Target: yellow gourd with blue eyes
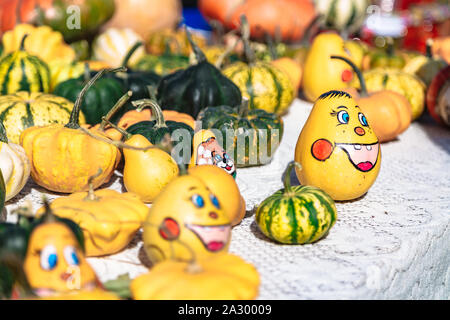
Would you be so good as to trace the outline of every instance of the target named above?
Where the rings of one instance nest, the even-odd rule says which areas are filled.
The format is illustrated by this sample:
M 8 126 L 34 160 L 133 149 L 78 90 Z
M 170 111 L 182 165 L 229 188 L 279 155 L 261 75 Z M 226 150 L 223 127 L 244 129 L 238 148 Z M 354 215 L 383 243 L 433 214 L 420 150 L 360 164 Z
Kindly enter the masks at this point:
M 70 228 L 63 223 L 55 221 L 42 224 L 36 227 L 31 234 L 23 267 L 28 280 L 35 293 L 39 296 L 49 296 L 81 290 L 90 290 L 98 286 L 99 282 L 93 270 L 86 260 L 82 249 L 79 242 Z
M 365 194 L 377 178 L 381 163 L 381 153 L 379 140 L 369 125 L 365 116 L 356 102 L 348 93 L 340 91 L 330 91 L 321 95 L 315 103 L 310 115 L 303 128 L 298 140 L 295 152 L 295 161 L 302 165 L 302 170 L 296 169 L 297 176 L 301 184 L 315 186 L 325 191 L 335 200 L 350 200 L 358 198 Z
M 222 207 L 217 197 L 199 178 L 189 175 L 184 175 L 173 180 L 167 186 L 157 197 L 153 203 L 146 220 L 143 233 L 144 247 L 148 257 L 153 264 L 169 259 L 185 261 L 191 261 L 196 258 L 208 257 L 228 250 L 231 234 L 231 222 L 229 217 Z

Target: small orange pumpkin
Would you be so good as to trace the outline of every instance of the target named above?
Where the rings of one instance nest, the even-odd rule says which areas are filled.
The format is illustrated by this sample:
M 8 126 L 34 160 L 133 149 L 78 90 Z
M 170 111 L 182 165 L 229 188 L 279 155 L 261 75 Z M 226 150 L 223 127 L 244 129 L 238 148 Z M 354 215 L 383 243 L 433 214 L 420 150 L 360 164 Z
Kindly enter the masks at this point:
M 297 63 L 294 59 L 286 57 L 282 57 L 272 61 L 271 63 L 283 71 L 288 75 L 291 80 L 293 84 L 295 89 L 295 93 L 297 93 L 300 87 L 301 83 L 303 70 L 299 63 Z
M 384 90 L 368 93 L 366 87 L 365 81 L 359 68 L 347 58 L 336 56 L 331 56 L 332 59 L 339 59 L 344 61 L 351 66 L 358 77 L 361 85 L 361 92 L 359 96 L 353 96 L 365 115 L 380 142 L 386 142 L 394 139 L 408 128 L 412 120 L 412 107 L 406 98 L 402 95 L 389 90 Z
M 121 118 L 118 123 L 118 127 L 125 129 L 139 122 L 153 120 L 152 115 L 151 109 L 148 108 L 142 109 L 138 107 L 136 110 L 131 110 L 125 113 Z M 163 110 L 163 116 L 166 121 L 173 121 L 185 123 L 194 129 L 195 125 L 195 121 L 193 117 L 188 114 L 179 112 L 172 110 Z

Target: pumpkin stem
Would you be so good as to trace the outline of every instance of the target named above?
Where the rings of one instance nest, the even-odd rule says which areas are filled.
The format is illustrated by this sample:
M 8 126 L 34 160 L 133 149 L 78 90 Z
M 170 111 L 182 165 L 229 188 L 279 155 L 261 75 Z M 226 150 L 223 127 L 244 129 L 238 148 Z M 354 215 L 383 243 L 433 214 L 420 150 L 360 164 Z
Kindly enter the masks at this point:
M 112 72 L 126 71 L 126 68 L 122 67 L 121 68 L 111 69 L 104 69 L 100 71 L 91 79 L 88 82 L 83 88 L 79 94 L 75 103 L 72 111 L 70 116 L 69 123 L 64 126 L 67 128 L 76 129 L 80 128 L 79 121 L 79 117 L 81 109 L 81 105 L 83 101 L 85 95 L 90 88 L 94 85 L 97 80 L 107 73 Z
M 91 79 L 90 70 L 89 64 L 86 62 L 84 65 L 84 72 L 83 74 L 84 80 L 86 83 Z
M 241 104 L 238 108 L 239 116 L 242 118 L 247 118 L 249 110 L 249 100 L 247 97 L 243 97 L 242 100 Z
M 114 129 L 120 132 L 125 138 L 125 140 L 129 140 L 132 136 L 129 132 L 113 123 L 109 121 L 110 120 L 105 117 L 102 117 L 102 123 L 108 124 L 110 126 Z
M 88 195 L 83 199 L 86 201 L 98 201 L 99 199 L 100 198 L 96 196 L 95 193 L 93 185 L 93 181 L 102 174 L 103 170 L 100 168 L 99 168 L 96 174 L 90 177 L 89 176 L 88 183 L 89 188 Z
M 28 38 L 29 34 L 25 34 L 21 40 L 20 46 L 19 49 L 21 51 L 25 51 L 25 40 Z
M 202 51 L 193 40 L 190 32 L 187 27 L 188 26 L 185 26 L 185 30 L 187 38 L 193 50 L 198 64 L 202 62 L 206 62 L 207 60 L 205 55 Z
M 237 45 L 239 42 L 239 40 L 236 40 L 233 45 L 228 45 L 224 53 L 221 54 L 218 58 L 215 64 L 214 64 L 216 68 L 220 69 L 221 68 L 223 64 L 225 59 L 234 51 L 237 46 Z M 236 33 L 236 30 L 232 30 L 229 34 Z
M 130 49 L 122 62 L 121 66 L 126 68 L 129 62 L 129 61 L 134 54 L 143 44 L 140 40 L 139 42 L 135 43 Z
M 79 130 L 88 135 L 94 139 L 110 144 L 118 148 L 134 150 L 139 151 L 146 151 L 150 149 L 158 148 L 159 147 L 153 145 L 143 148 L 131 146 L 119 141 L 114 141 L 110 139 L 104 137 L 98 136 L 94 134 L 87 129 L 80 127 Z
M 105 117 L 102 117 L 102 121 L 100 125 L 100 130 L 103 131 L 107 123 L 106 122 L 110 120 L 115 114 L 117 111 L 123 107 L 133 94 L 132 91 L 129 91 L 121 97 L 116 103 L 112 109 L 110 109 L 110 110 Z
M 0 121 L 0 142 L 2 142 L 8 144 L 8 139 L 5 127 L 4 126 L 2 121 Z
M 270 56 L 272 60 L 276 60 L 278 58 L 278 54 L 277 54 L 273 39 L 272 38 L 270 34 L 271 33 L 265 32 L 266 43 L 267 43 L 269 51 Z M 279 31 L 279 26 L 278 29 Z
M 342 60 L 352 67 L 353 70 L 356 74 L 359 80 L 361 89 L 360 88 L 361 94 L 359 94 L 363 97 L 367 97 L 368 95 L 367 87 L 363 76 L 361 70 L 350 60 L 344 57 L 331 55 L 333 56 L 330 56 L 331 59 L 337 59 Z
M 154 116 L 156 121 L 154 128 L 158 128 L 167 127 L 161 107 L 160 107 L 156 101 L 157 100 L 149 99 L 140 99 L 142 100 L 133 101 L 132 103 L 135 107 L 143 109 L 144 108 L 149 107 L 151 108 L 152 116 Z
M 392 57 L 394 54 L 394 42 L 392 38 L 391 37 L 387 37 L 387 45 L 386 52 L 389 57 Z
M 284 193 L 286 194 L 290 192 L 291 190 L 291 184 L 290 173 L 294 167 L 296 167 L 300 169 L 301 171 L 302 167 L 298 162 L 293 161 L 288 164 L 286 169 L 283 175 Z
M 44 211 L 43 219 L 44 223 L 53 223 L 58 221 L 56 217 L 51 209 L 49 199 L 44 195 L 41 197 L 44 204 L 45 213 Z
M 426 54 L 427 58 L 432 59 L 433 57 L 432 50 L 433 42 L 434 42 L 432 38 L 428 38 L 426 41 Z
M 213 43 L 216 44 L 221 44 L 222 40 L 223 41 L 225 33 L 224 26 L 221 22 L 215 19 L 213 19 L 209 21 L 209 24 L 213 30 Z
M 246 63 L 251 64 L 255 63 L 255 54 L 250 44 L 250 29 L 248 21 L 245 15 L 241 15 L 240 19 L 241 23 L 240 29 L 241 31 L 241 38 L 243 42 L 244 46 L 244 56 Z
M 313 28 L 318 24 L 323 17 L 323 14 L 318 14 L 308 25 L 305 30 L 302 39 L 300 40 L 300 44 L 303 46 L 307 46 L 309 45 L 312 32 Z

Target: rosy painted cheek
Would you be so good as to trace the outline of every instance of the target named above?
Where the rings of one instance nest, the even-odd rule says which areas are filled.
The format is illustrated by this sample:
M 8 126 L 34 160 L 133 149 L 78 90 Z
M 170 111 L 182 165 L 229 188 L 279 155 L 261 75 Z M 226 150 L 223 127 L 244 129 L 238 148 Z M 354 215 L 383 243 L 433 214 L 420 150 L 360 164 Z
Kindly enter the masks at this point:
M 341 75 L 341 78 L 343 82 L 350 82 L 352 80 L 353 76 L 353 72 L 350 70 L 347 69 L 343 71 Z
M 333 151 L 333 147 L 332 143 L 325 139 L 319 139 L 313 143 L 311 151 L 313 156 L 318 160 L 320 161 L 324 161 L 330 157 Z

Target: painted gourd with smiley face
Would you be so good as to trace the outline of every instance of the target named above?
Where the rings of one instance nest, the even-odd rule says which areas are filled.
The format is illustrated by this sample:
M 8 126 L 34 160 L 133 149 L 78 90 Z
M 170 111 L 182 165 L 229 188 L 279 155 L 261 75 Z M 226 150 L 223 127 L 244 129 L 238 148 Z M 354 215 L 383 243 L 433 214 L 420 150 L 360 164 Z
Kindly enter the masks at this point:
M 327 192 L 333 199 L 342 201 L 356 199 L 365 194 L 377 178 L 381 163 L 381 153 L 379 140 L 369 125 L 365 116 L 355 101 L 348 93 L 340 91 L 330 91 L 321 95 L 315 103 L 298 139 L 295 152 L 295 161 L 301 163 L 303 170 L 296 170 L 297 176 L 301 184 L 315 186 Z
M 58 219 L 53 216 L 45 222 L 34 227 L 31 232 L 25 257 L 23 267 L 29 283 L 33 289 L 34 293 L 41 297 L 52 296 L 58 294 L 72 292 L 75 290 L 90 290 L 96 288 L 99 282 L 93 270 L 85 258 L 82 246 L 83 240 L 82 235 L 76 236 L 71 225 L 75 225 L 73 222 L 65 219 Z
M 153 264 L 169 259 L 185 261 L 190 261 L 195 258 L 206 257 L 227 251 L 231 236 L 231 220 L 222 208 L 218 199 L 199 178 L 189 175 L 183 175 L 172 181 L 158 196 L 153 203 L 146 220 L 143 233 L 144 247 L 148 257 Z

